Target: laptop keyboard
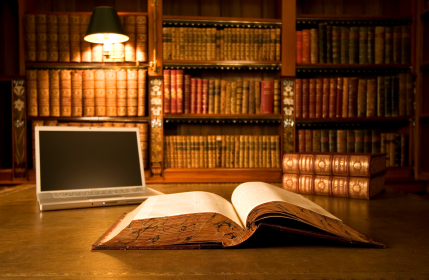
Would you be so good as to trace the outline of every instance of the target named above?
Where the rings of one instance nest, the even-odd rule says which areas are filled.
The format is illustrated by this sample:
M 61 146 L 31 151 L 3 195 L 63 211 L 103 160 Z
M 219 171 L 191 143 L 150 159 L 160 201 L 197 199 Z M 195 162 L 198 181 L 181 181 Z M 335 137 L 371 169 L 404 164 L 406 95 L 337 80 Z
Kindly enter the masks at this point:
M 141 187 L 137 188 L 117 189 L 103 190 L 81 191 L 75 191 L 56 193 L 52 193 L 55 199 L 56 198 L 62 198 L 81 197 L 102 196 L 116 195 L 129 194 L 141 192 L 145 189 Z

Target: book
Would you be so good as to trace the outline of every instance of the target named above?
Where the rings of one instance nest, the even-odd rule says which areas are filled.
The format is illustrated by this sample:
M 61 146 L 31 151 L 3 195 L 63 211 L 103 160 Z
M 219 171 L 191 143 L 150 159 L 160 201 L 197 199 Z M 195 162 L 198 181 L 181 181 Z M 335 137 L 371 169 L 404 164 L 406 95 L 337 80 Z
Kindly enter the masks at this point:
M 267 81 L 261 81 L 261 113 L 264 114 L 271 114 L 273 113 L 274 101 L 274 81 L 270 81 L 266 80 Z
M 386 246 L 374 241 L 344 224 L 342 221 L 314 203 L 300 195 L 263 182 L 248 182 L 240 185 L 235 189 L 231 197 L 231 203 L 225 199 L 215 194 L 206 192 L 189 192 L 156 196 L 150 197 L 133 211 L 123 216 L 92 245 L 91 250 L 110 250 L 119 249 L 123 250 L 142 249 L 186 249 L 223 248 L 237 246 L 249 239 L 263 224 L 280 230 L 346 242 L 352 244 L 381 248 Z M 265 214 L 274 215 L 272 219 L 267 219 Z

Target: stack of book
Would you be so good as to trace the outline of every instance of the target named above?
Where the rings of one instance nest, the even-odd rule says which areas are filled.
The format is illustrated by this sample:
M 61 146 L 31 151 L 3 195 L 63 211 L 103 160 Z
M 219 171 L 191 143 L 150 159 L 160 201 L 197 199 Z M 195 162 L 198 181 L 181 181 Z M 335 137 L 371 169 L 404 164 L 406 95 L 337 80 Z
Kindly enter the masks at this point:
M 181 114 L 267 114 L 279 114 L 281 106 L 280 101 L 281 97 L 280 84 L 280 80 L 244 80 L 240 79 L 232 82 L 219 79 L 209 79 L 193 78 L 189 75 L 184 75 L 184 70 L 164 70 L 164 113 Z
M 361 154 L 337 153 L 292 153 L 288 154 L 284 154 L 282 164 L 283 172 L 282 187 L 287 190 L 297 193 L 306 194 L 330 196 L 363 199 L 370 199 L 384 189 L 384 176 L 386 169 L 385 165 L 386 161 L 384 154 L 363 153 Z
M 134 15 L 120 16 L 125 31 L 129 37 L 128 41 L 124 43 L 116 43 L 112 45 L 94 44 L 87 42 L 83 39 L 87 30 L 90 20 L 90 15 L 76 14 L 27 14 L 24 19 L 24 32 L 26 61 L 67 62 L 117 62 L 128 61 L 133 62 L 138 61 L 142 62 L 147 61 L 147 17 L 143 15 Z M 107 48 L 111 51 L 112 57 L 106 58 L 103 54 L 103 48 Z
M 359 117 L 401 117 L 414 115 L 414 80 L 412 74 L 408 73 L 402 73 L 394 76 L 384 76 L 360 78 L 356 77 L 340 77 L 301 79 L 296 79 L 296 84 L 295 88 L 296 94 L 296 118 L 336 118 Z
M 297 64 L 315 64 L 320 63 L 349 64 L 406 64 L 410 63 L 411 51 L 411 25 L 399 26 L 332 26 L 325 23 L 320 23 L 317 28 L 305 29 L 296 31 L 297 41 L 296 40 L 297 52 L 296 60 Z
M 166 136 L 164 141 L 165 145 L 164 155 L 166 168 L 280 168 L 280 144 L 279 136 L 227 135 L 191 136 L 182 136 Z
M 163 59 L 168 60 L 205 60 L 209 61 L 230 60 L 253 61 L 280 61 L 280 44 L 281 40 L 280 36 L 281 32 L 279 28 L 264 29 L 258 28 L 230 28 L 218 29 L 210 27 L 163 27 Z
M 409 138 L 407 134 L 393 133 L 383 133 L 378 129 L 365 129 L 357 130 L 351 129 L 345 130 L 327 129 L 321 130 L 317 129 L 311 130 L 301 130 L 298 130 L 298 152 L 324 152 L 357 153 L 386 153 L 386 167 L 392 166 L 401 167 L 409 165 Z
M 33 117 L 60 117 L 125 116 L 145 116 L 146 107 L 146 76 L 147 70 L 143 69 L 135 70 L 106 70 L 102 69 L 92 70 L 54 70 L 27 70 L 27 86 L 28 116 Z

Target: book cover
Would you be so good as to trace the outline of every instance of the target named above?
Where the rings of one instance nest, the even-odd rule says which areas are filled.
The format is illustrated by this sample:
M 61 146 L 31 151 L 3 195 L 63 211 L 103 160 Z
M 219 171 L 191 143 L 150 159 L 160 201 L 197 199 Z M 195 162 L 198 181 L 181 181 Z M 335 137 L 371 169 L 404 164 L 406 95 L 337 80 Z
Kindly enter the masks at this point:
M 407 114 L 407 92 L 406 75 L 408 74 L 403 73 L 397 74 L 398 78 L 398 116 L 406 116 Z
M 310 45 L 310 29 L 303 29 L 302 32 L 302 63 L 306 64 L 310 63 L 310 59 L 311 55 L 310 54 L 311 50 Z
M 371 153 L 372 151 L 372 130 L 370 129 L 365 129 L 363 130 L 364 138 L 364 153 Z
M 319 63 L 319 53 L 318 46 L 319 48 L 318 35 L 318 30 L 315 28 L 311 28 L 310 31 L 310 63 L 314 64 Z
M 317 129 L 313 130 L 312 131 L 312 151 L 315 152 L 321 152 L 321 130 Z
M 138 72 L 138 116 L 145 116 L 146 114 L 146 83 L 147 69 L 139 69 Z
M 138 77 L 138 71 L 129 69 L 127 72 L 127 116 L 137 116 L 138 105 L 137 101 L 138 97 L 138 87 L 137 83 Z
M 49 103 L 49 70 L 37 70 L 37 96 L 38 112 L 38 116 L 42 117 L 46 117 L 49 116 L 50 112 Z
M 305 136 L 306 130 L 301 129 L 299 130 L 298 131 L 298 152 L 305 152 Z
M 348 129 L 346 133 L 347 133 L 346 137 L 347 145 L 347 153 L 355 153 L 355 130 Z
M 343 64 L 348 64 L 349 62 L 349 36 L 350 28 L 347 26 L 341 26 L 340 41 L 341 42 L 340 47 L 340 62 Z
M 394 34 L 393 33 L 393 27 L 391 26 L 386 26 L 385 29 L 385 39 L 384 44 L 385 52 L 384 59 L 384 63 L 389 64 L 393 63 L 393 46 L 394 48 L 393 38 Z
M 215 83 L 214 79 L 209 79 L 208 82 L 208 114 L 214 114 L 215 100 Z
M 388 117 L 392 116 L 392 76 L 385 76 L 385 84 L 384 88 L 385 92 L 384 96 L 385 104 L 384 109 L 385 107 L 385 112 L 384 116 Z
M 343 82 L 342 96 L 341 103 L 342 101 L 341 107 L 342 105 L 341 113 L 341 117 L 345 118 L 348 117 L 348 111 L 349 103 L 348 105 L 349 99 L 349 77 L 344 77 L 342 78 Z
M 394 26 L 393 29 L 393 63 L 397 64 L 401 63 L 402 59 L 402 49 L 401 51 L 402 43 L 402 26 Z
M 359 63 L 359 27 L 352 26 L 349 30 L 349 64 L 355 64 Z
M 327 24 L 325 23 L 319 23 L 318 26 L 318 49 L 319 55 L 318 53 L 319 61 L 317 62 L 322 63 L 327 63 Z
M 375 29 L 375 64 L 381 64 L 385 63 L 385 27 L 383 26 L 376 26 Z
M 308 98 L 308 117 L 311 118 L 315 118 L 316 108 L 316 79 L 312 78 L 314 79 L 308 79 L 309 84 L 308 85 L 308 93 L 309 91 Z
M 377 97 L 376 102 L 377 106 L 376 115 L 379 117 L 384 117 L 385 115 L 385 77 L 383 76 L 378 76 L 377 79 Z
M 74 117 L 82 117 L 83 108 L 82 107 L 82 70 L 76 70 L 71 72 L 71 93 L 72 91 L 71 100 L 71 116 Z
M 312 138 L 312 130 L 306 129 L 308 130 L 304 130 L 305 132 L 305 140 L 304 151 L 307 152 L 311 152 L 312 150 L 313 141 Z
M 329 111 L 330 103 L 329 105 L 330 93 L 330 79 L 328 78 L 323 78 L 322 89 L 322 118 L 328 118 L 329 116 Z
M 367 81 L 367 89 L 366 112 L 366 116 L 369 117 L 373 117 L 377 115 L 377 111 L 376 105 L 377 107 L 377 79 L 375 78 L 369 78 Z
M 347 141 L 346 130 L 340 129 L 338 130 L 337 131 L 337 152 L 340 153 L 346 153 L 347 151 Z
M 326 28 L 326 63 L 331 63 L 333 62 L 332 57 L 332 27 L 331 25 L 327 25 Z
M 372 64 L 376 63 L 375 62 L 375 27 L 373 26 L 368 26 L 367 43 L 367 63 Z
M 341 63 L 341 27 L 339 26 L 332 26 L 332 63 L 338 64 Z
M 70 117 L 71 115 L 71 70 L 60 70 L 60 116 L 63 117 Z
M 296 31 L 296 63 L 299 64 L 303 63 L 303 31 Z
M 184 112 L 184 70 L 176 70 L 176 103 L 177 101 L 176 109 L 177 111 L 176 112 L 180 114 Z
M 95 70 L 94 73 L 94 82 L 95 104 L 95 116 L 106 116 L 106 92 L 105 83 L 106 79 L 104 70 L 100 69 L 101 70 Z
M 84 70 L 83 73 L 82 81 L 83 97 L 83 116 L 88 117 L 96 116 L 95 115 L 95 93 L 94 86 L 95 88 L 94 79 L 94 70 Z M 60 93 L 59 95 L 58 93 L 58 101 L 59 99 Z
M 117 87 L 116 85 L 117 93 L 117 116 L 126 116 L 127 114 L 127 75 L 128 71 L 124 70 L 120 70 L 116 72 L 117 78 Z
M 335 130 L 331 129 L 330 131 L 329 129 L 329 152 L 337 152 L 337 130 Z
M 381 131 L 378 129 L 373 129 L 371 138 L 372 146 L 371 152 L 374 153 L 380 153 L 381 151 Z
M 407 73 L 406 76 L 406 116 L 413 116 L 414 114 L 414 78 L 412 74 L 411 73 Z
M 170 70 L 170 113 L 175 114 L 177 113 L 177 70 Z
M 58 30 L 58 19 L 57 15 L 47 15 L 47 61 L 56 62 L 59 60 L 59 44 L 58 39 L 59 41 Z
M 274 99 L 274 81 L 270 80 L 272 81 L 261 81 L 261 113 L 264 114 L 269 114 L 273 113 Z
M 202 79 L 201 99 L 201 113 L 204 114 L 208 114 L 209 112 L 209 80 L 207 79 Z
M 322 117 L 323 93 L 323 79 L 321 78 L 315 78 L 316 82 L 316 91 L 315 110 L 315 116 L 316 118 L 320 118 Z
M 359 78 L 355 77 L 350 77 L 349 80 L 348 100 L 348 117 L 357 117 L 357 112 L 358 94 L 358 88 L 360 80 Z
M 106 90 L 106 116 L 113 116 L 111 117 L 117 116 L 117 105 L 116 107 L 117 99 L 117 93 L 116 89 L 117 81 L 117 71 L 115 70 L 106 70 L 105 74 L 106 76 L 105 86 Z
M 330 78 L 329 81 L 329 97 L 328 116 L 330 118 L 334 118 L 336 117 L 337 97 L 337 79 L 335 78 Z
M 368 62 L 368 26 L 360 26 L 359 29 L 359 34 L 358 38 L 359 44 L 358 50 L 359 56 L 358 54 L 359 60 L 359 64 L 367 64 Z
M 308 118 L 309 116 L 309 107 L 310 83 L 309 79 L 302 79 L 302 89 L 301 108 L 301 114 L 302 118 Z
M 401 47 L 401 59 L 400 63 L 407 64 L 411 62 L 411 26 L 409 25 L 405 25 L 403 26 L 402 27 Z
M 243 81 L 242 100 L 242 104 L 241 113 L 244 114 L 248 114 L 249 112 L 249 80 L 245 80 Z M 274 87 L 273 89 L 273 97 L 274 99 L 274 92 L 275 88 Z M 275 101 L 273 98 L 274 101 L 275 103 Z M 275 83 L 274 86 L 275 87 Z
M 366 116 L 367 96 L 367 79 L 361 78 L 360 78 L 358 83 L 357 100 L 357 117 L 364 117 Z
M 240 114 L 242 112 L 243 100 L 243 82 L 242 78 L 237 80 L 236 89 L 236 96 L 235 101 L 236 109 L 236 114 Z M 261 89 L 261 95 L 266 94 L 270 95 L 268 96 L 261 96 L 262 100 L 266 100 L 265 102 L 269 102 L 270 108 L 271 108 L 270 113 L 272 113 L 273 105 L 273 81 L 270 82 L 271 86 L 269 91 L 268 87 L 265 92 L 264 93 L 262 88 Z M 267 87 L 266 83 L 265 85 L 261 85 L 261 87 L 266 87 Z M 264 107 L 264 102 L 262 101 L 262 107 Z
M 342 113 L 343 101 L 342 102 L 343 96 L 343 79 L 344 78 L 341 77 L 337 78 L 337 87 L 336 100 L 336 104 L 335 117 L 339 118 L 342 117 Z
M 70 20 L 69 15 L 65 14 L 61 15 L 58 15 L 58 43 L 59 57 L 58 61 L 61 62 L 70 62 L 70 49 L 70 44 L 71 40 L 70 35 Z M 74 30 L 74 34 L 76 35 L 76 30 Z M 73 43 L 76 44 L 76 41 Z
M 363 153 L 364 151 L 364 130 L 355 130 L 355 152 L 358 153 Z
M 321 130 L 321 152 L 329 152 L 329 130 L 325 129 Z
M 49 109 L 50 111 L 49 116 L 54 117 L 59 117 L 60 115 L 60 83 L 59 76 L 60 70 L 51 69 L 50 71 L 49 69 Z M 27 92 L 30 93 L 30 86 L 27 82 Z M 82 78 L 82 89 L 84 88 L 83 77 Z M 28 71 L 30 71 L 31 70 L 27 70 L 27 77 L 28 75 Z M 31 97 L 29 96 L 29 94 L 27 98 Z M 30 100 L 28 100 L 29 104 Z

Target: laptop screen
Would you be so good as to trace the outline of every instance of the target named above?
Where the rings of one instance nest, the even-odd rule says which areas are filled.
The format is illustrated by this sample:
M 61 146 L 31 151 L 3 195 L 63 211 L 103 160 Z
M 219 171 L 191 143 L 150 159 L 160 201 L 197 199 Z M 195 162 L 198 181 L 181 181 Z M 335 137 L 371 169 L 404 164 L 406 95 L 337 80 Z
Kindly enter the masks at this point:
M 126 186 L 142 186 L 144 178 L 143 171 L 143 167 L 140 163 L 140 155 L 138 137 L 138 129 L 125 131 L 105 131 L 93 128 L 89 129 L 66 131 L 68 130 L 39 131 L 39 145 L 40 191 L 49 191 L 102 188 Z

